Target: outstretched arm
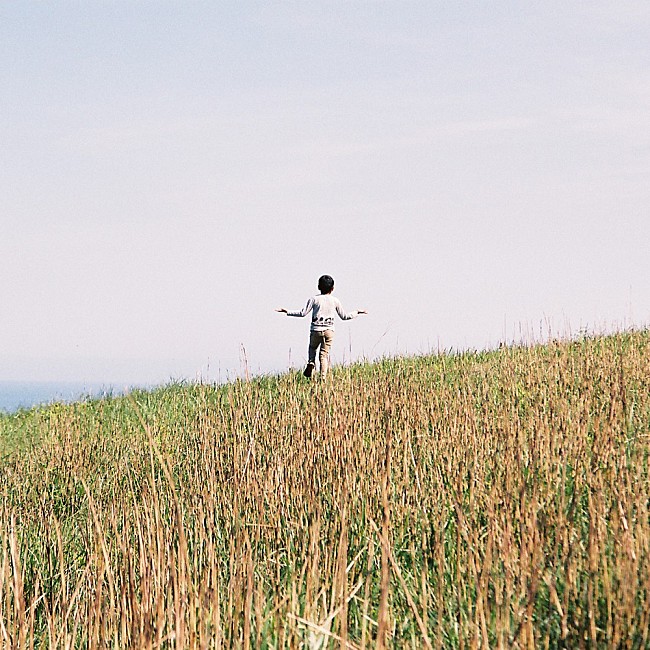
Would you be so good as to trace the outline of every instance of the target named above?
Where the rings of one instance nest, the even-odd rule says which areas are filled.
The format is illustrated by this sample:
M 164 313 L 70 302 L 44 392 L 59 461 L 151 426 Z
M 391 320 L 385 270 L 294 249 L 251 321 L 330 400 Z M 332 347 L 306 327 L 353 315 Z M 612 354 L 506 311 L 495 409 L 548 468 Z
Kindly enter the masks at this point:
M 302 310 L 294 311 L 289 310 L 282 308 L 276 309 L 276 311 L 281 313 L 285 313 L 289 316 L 303 317 L 307 315 L 313 308 L 314 302 L 313 298 L 310 298 L 307 302 L 305 306 Z
M 367 310 L 357 310 L 347 313 L 343 308 L 340 302 L 337 299 L 336 305 L 336 309 L 339 316 L 343 320 L 349 320 L 355 318 L 361 314 L 367 314 Z

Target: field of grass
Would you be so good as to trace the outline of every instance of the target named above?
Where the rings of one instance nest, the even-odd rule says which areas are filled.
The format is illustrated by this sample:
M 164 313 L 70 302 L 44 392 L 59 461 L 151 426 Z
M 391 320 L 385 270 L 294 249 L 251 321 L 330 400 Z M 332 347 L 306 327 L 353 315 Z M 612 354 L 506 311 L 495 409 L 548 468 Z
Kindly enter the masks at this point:
M 173 385 L 154 392 L 45 408 L 0 418 L 0 645 L 13 648 L 299 648 L 650 647 L 650 333 L 644 331 L 496 351 L 398 359 L 334 370 L 326 385 L 293 375 L 236 382 L 223 386 Z

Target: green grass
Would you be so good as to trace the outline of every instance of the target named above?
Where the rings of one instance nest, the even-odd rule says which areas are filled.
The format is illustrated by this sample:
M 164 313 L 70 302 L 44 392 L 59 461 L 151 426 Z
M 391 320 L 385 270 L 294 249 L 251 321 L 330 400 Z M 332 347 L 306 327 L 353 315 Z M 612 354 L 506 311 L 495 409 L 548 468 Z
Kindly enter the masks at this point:
M 647 470 L 650 445 L 650 335 L 645 331 L 494 351 L 394 359 L 334 369 L 328 383 L 309 382 L 297 373 L 220 385 L 175 384 L 157 390 L 0 416 L 0 603 L 3 644 L 43 647 L 380 647 L 447 647 L 611 646 L 648 647 L 650 622 L 650 483 Z

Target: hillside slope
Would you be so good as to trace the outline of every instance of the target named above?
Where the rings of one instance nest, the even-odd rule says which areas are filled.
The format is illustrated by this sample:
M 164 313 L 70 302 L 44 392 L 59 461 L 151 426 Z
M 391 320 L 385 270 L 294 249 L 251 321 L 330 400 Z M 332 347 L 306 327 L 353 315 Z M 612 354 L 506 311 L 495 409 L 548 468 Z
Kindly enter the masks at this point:
M 389 647 L 528 647 L 534 644 L 648 647 L 650 622 L 650 482 L 647 463 L 650 446 L 650 334 L 643 331 L 528 348 L 399 359 L 335 369 L 328 384 L 310 383 L 293 374 L 221 386 L 179 385 L 126 397 L 51 407 L 0 418 L 0 543 L 2 547 L 0 602 L 9 645 L 32 638 L 54 647 L 201 647 L 380 647 L 384 640 Z

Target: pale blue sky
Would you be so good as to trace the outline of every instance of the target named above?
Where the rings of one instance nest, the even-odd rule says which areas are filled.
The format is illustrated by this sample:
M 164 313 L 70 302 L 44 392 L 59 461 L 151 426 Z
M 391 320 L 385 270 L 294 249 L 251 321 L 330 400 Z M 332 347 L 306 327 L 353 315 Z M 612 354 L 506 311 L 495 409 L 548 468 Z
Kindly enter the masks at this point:
M 345 308 L 366 307 L 371 315 L 338 326 L 333 361 L 451 348 L 484 347 L 525 336 L 646 324 L 650 317 L 650 6 L 646 0 L 539 2 L 158 2 L 116 1 L 108 2 L 2 2 L 0 10 L 0 379 L 163 382 L 171 378 L 223 378 L 239 373 L 242 344 L 252 372 L 275 372 L 304 363 L 309 321 L 276 315 L 274 307 L 301 308 L 322 273 L 333 274 Z

